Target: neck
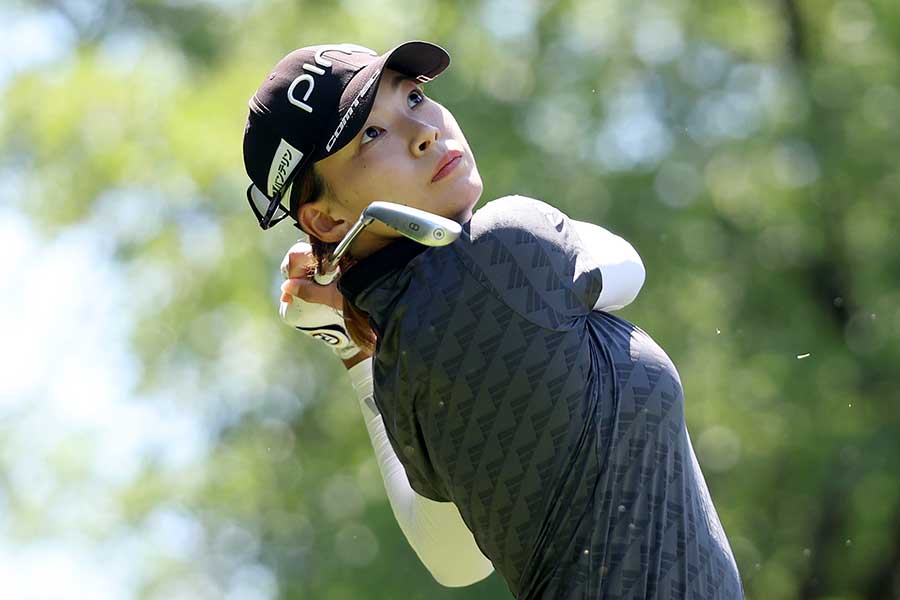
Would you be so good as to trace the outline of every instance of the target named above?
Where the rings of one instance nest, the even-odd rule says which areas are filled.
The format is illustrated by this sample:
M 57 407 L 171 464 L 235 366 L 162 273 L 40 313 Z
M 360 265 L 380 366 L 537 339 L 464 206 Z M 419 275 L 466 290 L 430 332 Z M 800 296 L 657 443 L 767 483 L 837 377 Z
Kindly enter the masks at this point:
M 355 260 L 361 260 L 389 245 L 400 237 L 387 237 L 363 231 L 351 245 L 349 249 L 349 253 Z

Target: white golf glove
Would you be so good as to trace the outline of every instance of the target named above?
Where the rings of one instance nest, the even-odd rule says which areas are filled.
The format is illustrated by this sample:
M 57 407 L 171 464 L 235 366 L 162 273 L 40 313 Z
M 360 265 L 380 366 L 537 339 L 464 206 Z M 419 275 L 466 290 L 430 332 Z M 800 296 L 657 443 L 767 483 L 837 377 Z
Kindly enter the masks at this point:
M 292 294 L 290 302 L 281 301 L 279 313 L 284 322 L 302 332 L 325 343 L 343 360 L 351 358 L 360 352 L 359 348 L 352 340 L 345 326 L 341 311 L 326 304 L 308 302 Z M 281 266 L 282 275 L 285 279 L 289 279 L 291 258 L 293 254 L 295 263 L 313 255 L 308 243 L 301 241 L 294 244 L 285 256 Z

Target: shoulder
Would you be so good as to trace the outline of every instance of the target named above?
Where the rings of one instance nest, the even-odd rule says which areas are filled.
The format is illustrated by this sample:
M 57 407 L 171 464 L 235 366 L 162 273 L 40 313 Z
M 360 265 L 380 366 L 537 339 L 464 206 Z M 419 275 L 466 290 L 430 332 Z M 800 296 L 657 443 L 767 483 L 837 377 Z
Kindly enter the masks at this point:
M 540 200 L 528 197 L 515 195 L 502 197 L 488 203 L 474 214 L 464 228 L 463 244 L 454 244 L 457 255 L 466 255 L 477 263 L 491 264 L 516 262 L 523 268 L 530 268 L 536 264 L 553 264 L 561 271 L 571 271 L 569 263 L 575 260 L 580 247 L 569 218 L 556 208 Z
M 474 279 L 514 312 L 538 326 L 556 330 L 576 316 L 582 316 L 588 312 L 586 294 L 587 279 L 579 277 L 580 242 L 569 219 L 559 210 L 540 200 L 521 196 L 507 196 L 490 202 L 478 211 L 464 228 L 463 238 L 449 247 L 457 259 L 465 278 Z M 589 291 L 596 297 L 600 290 L 595 284 Z
M 559 231 L 565 216 L 556 208 L 538 199 L 517 195 L 511 195 L 496 199 L 488 203 L 474 214 L 471 221 L 471 234 L 474 241 L 485 234 L 499 234 L 505 232 L 523 231 L 535 234 L 544 229 L 550 227 Z
M 523 220 L 527 220 L 547 214 L 560 214 L 556 208 L 538 199 L 519 195 L 509 195 L 494 200 L 488 203 L 475 213 L 473 217 L 473 222 L 510 223 L 515 223 Z

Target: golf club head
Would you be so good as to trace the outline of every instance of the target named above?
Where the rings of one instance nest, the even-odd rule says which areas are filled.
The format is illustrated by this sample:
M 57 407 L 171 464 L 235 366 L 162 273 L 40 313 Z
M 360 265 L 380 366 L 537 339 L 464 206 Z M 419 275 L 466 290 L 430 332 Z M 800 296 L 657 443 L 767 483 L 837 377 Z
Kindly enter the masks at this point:
M 390 202 L 378 201 L 372 203 L 364 210 L 356 224 L 344 237 L 327 262 L 324 270 L 315 274 L 314 278 L 317 283 L 328 286 L 337 275 L 337 264 L 352 242 L 373 220 L 378 220 L 410 239 L 424 245 L 434 247 L 448 245 L 457 239 L 461 232 L 460 224 L 452 220 L 421 210 Z
M 406 237 L 426 246 L 444 246 L 450 244 L 458 238 L 461 232 L 460 224 L 452 220 L 421 210 L 390 202 L 377 201 L 370 204 L 363 213 L 375 219 L 397 231 Z

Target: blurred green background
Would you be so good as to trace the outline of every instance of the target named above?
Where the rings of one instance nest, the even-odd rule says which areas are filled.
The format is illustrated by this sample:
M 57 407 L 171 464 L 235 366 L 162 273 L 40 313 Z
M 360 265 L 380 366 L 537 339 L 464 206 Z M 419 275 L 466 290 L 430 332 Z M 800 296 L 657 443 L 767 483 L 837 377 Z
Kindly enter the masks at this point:
M 640 297 L 620 314 L 647 330 L 670 353 L 684 380 L 689 430 L 750 598 L 900 599 L 900 252 L 897 241 L 900 224 L 900 4 L 895 0 L 559 0 L 373 0 L 311 1 L 43 0 L 4 2 L 0 10 L 0 489 L 0 597 L 7 598 L 212 599 L 511 598 L 498 575 L 466 589 L 441 588 L 420 565 L 393 518 L 349 381 L 329 351 L 281 324 L 277 317 L 278 265 L 296 230 L 285 225 L 263 235 L 245 204 L 241 139 L 248 99 L 276 61 L 296 46 L 349 41 L 383 51 L 406 39 L 429 39 L 449 49 L 453 66 L 425 90 L 453 111 L 473 146 L 486 186 L 483 202 L 509 193 L 532 195 L 625 236 L 642 254 L 648 277 Z

